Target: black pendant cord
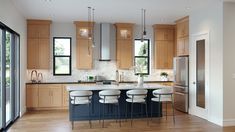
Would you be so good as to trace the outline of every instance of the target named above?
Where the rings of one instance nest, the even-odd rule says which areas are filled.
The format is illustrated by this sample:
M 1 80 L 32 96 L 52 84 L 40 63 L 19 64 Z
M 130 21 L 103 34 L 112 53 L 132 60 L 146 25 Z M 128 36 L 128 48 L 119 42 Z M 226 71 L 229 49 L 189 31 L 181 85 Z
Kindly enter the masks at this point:
M 94 20 L 95 12 L 94 14 L 95 9 L 93 7 L 92 12 L 92 23 L 93 21 L 92 28 L 92 47 L 95 47 L 94 32 L 95 24 L 94 22 L 96 21 Z

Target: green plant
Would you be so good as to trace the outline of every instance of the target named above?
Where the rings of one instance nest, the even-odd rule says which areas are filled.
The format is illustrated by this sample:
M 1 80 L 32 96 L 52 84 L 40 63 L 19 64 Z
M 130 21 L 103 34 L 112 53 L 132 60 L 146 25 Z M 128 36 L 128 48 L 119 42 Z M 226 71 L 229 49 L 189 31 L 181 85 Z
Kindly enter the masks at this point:
M 165 72 L 161 72 L 160 76 L 164 76 L 167 77 L 168 75 L 169 74 Z

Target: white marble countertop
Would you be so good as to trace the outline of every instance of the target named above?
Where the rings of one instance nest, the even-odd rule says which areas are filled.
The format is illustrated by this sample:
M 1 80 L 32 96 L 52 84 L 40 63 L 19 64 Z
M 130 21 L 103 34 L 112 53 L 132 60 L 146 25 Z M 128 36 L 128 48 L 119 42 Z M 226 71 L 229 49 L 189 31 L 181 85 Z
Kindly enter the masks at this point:
M 165 88 L 169 88 L 173 86 L 167 86 L 154 83 L 147 83 L 145 84 L 141 87 L 137 86 L 137 84 L 135 83 L 131 84 L 127 84 L 111 85 L 95 85 L 97 84 L 91 85 L 85 85 L 79 84 L 67 85 L 67 87 L 66 85 L 67 91 L 80 90 L 101 90 L 116 89 L 120 90 L 137 89 L 150 89 Z

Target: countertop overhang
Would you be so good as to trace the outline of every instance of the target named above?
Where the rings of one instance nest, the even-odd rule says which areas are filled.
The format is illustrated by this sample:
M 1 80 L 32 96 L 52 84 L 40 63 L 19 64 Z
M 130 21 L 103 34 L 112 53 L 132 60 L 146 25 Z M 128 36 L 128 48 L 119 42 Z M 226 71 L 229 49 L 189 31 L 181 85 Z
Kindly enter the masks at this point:
M 111 85 L 78 85 L 80 84 L 76 85 L 68 85 L 66 86 L 67 90 L 67 91 L 82 90 L 109 90 L 114 89 L 121 90 L 138 89 L 150 89 L 167 88 L 172 88 L 172 86 L 167 86 L 159 84 L 150 83 L 146 83 L 142 86 L 137 86 L 137 84 L 127 84 Z

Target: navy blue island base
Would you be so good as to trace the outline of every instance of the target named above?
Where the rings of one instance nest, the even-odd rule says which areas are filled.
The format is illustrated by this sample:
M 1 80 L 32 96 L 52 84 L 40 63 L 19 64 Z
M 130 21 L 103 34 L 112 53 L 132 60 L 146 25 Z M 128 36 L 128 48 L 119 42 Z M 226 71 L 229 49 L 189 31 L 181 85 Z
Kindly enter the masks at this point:
M 91 120 L 99 120 L 101 115 L 101 119 L 116 119 L 118 118 L 117 107 L 116 107 L 112 105 L 107 105 L 106 103 L 105 107 L 102 106 L 104 105 L 99 103 L 99 94 L 98 94 L 100 90 L 92 90 L 93 94 L 92 99 L 90 110 L 90 116 Z M 71 101 L 71 99 L 69 99 L 69 119 L 70 121 L 74 121 L 89 120 L 89 109 L 87 105 L 80 105 L 72 106 Z M 152 93 L 153 89 L 148 89 L 147 102 L 148 113 L 148 117 L 151 117 L 151 103 L 153 103 L 152 106 L 152 116 L 155 117 L 161 117 L 162 115 L 162 104 L 157 102 L 152 102 L 151 99 L 153 97 Z M 128 90 L 121 90 L 121 95 L 119 99 L 120 114 L 120 118 L 122 119 L 126 119 L 126 97 L 127 99 L 126 92 Z M 145 104 L 134 104 L 133 109 L 133 118 L 145 118 L 146 116 Z M 131 103 L 127 103 L 127 118 L 131 118 Z M 103 108 L 105 109 L 104 113 L 104 117 L 103 114 Z

